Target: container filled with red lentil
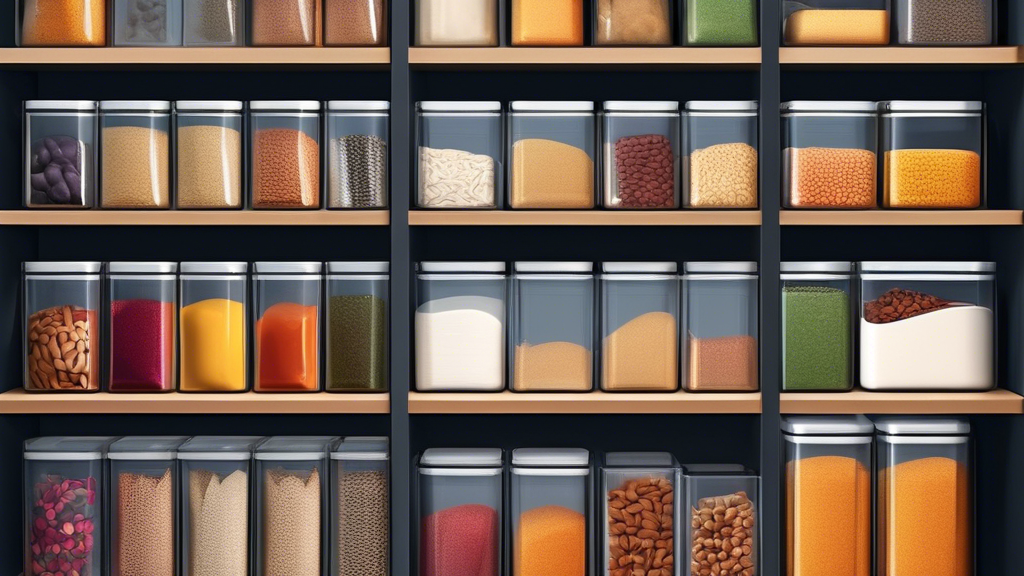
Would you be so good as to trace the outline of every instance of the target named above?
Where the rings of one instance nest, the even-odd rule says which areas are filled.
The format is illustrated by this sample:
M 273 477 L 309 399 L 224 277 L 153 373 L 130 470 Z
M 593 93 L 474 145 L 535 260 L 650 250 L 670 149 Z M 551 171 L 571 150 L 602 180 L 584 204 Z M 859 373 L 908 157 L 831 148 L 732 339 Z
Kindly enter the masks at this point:
M 29 100 L 24 103 L 24 207 L 29 208 L 92 208 L 96 201 L 96 175 L 98 143 L 97 103 L 93 101 Z
M 100 101 L 100 203 L 103 208 L 134 209 L 170 209 L 170 143 L 171 103 L 167 101 Z
M 320 320 L 321 316 L 322 264 L 318 262 L 255 262 L 253 279 L 255 364 L 254 390 L 258 392 L 314 392 L 320 390 Z
M 331 46 L 386 46 L 388 42 L 387 34 L 388 24 L 388 0 L 324 0 L 324 44 Z
M 317 209 L 321 207 L 320 175 L 320 101 L 251 101 L 250 106 L 250 182 L 252 207 L 256 209 Z
M 679 132 L 680 118 L 678 102 L 661 101 L 606 101 L 603 107 L 603 172 L 604 182 L 603 207 L 611 209 L 676 209 L 680 204 Z
M 318 0 L 250 0 L 250 46 L 322 46 L 322 3 Z
M 514 209 L 589 209 L 595 206 L 596 155 L 595 144 L 596 119 L 593 102 L 541 102 L 515 101 L 510 103 L 509 120 L 509 158 L 510 206 Z
M 754 101 L 692 101 L 686 103 L 686 110 L 683 115 L 684 172 L 687 176 L 684 180 L 684 206 L 688 208 L 742 208 L 750 209 L 758 207 L 758 103 Z
M 175 206 L 179 209 L 229 209 L 242 207 L 242 161 L 243 103 L 239 101 L 177 101 L 175 105 L 174 127 L 175 133 Z
M 109 381 L 108 388 L 109 392 L 169 392 L 175 390 L 176 366 L 177 264 L 172 262 L 111 262 L 108 266 L 108 280 L 110 304 L 108 324 Z
M 326 111 L 327 169 L 327 208 L 364 209 L 383 208 L 388 205 L 388 144 L 390 103 L 386 101 L 328 101 Z

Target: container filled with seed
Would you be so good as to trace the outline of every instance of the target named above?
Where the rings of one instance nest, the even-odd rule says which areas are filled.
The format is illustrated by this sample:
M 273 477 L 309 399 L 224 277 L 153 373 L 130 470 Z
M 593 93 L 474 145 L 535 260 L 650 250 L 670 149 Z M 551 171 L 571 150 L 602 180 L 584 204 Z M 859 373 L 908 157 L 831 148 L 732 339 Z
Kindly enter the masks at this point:
M 245 21 L 246 5 L 245 0 L 183 0 L 184 28 L 183 45 L 188 46 L 236 46 L 243 45 L 245 41 Z
M 242 207 L 242 118 L 243 103 L 239 101 L 179 101 L 175 103 L 176 167 L 176 208 L 181 209 L 226 209 Z
M 325 390 L 335 392 L 382 392 L 388 390 L 388 320 L 389 262 L 329 262 L 327 278 L 326 359 Z
M 612 209 L 673 209 L 679 207 L 680 186 L 679 149 L 679 106 L 677 102 L 653 102 L 609 101 L 604 103 L 603 127 L 604 141 L 603 145 L 604 207 Z
M 995 36 L 996 8 L 996 0 L 895 0 L 893 7 L 897 31 L 898 44 L 931 46 L 988 45 L 993 44 Z
M 346 437 L 334 443 L 330 451 L 331 480 L 330 485 L 330 576 L 389 576 L 389 526 L 388 439 L 384 437 Z
M 758 207 L 758 103 L 754 101 L 687 101 L 683 119 L 684 126 L 685 172 L 689 177 L 685 180 L 684 205 L 688 208 L 742 208 L 750 209 Z
M 388 202 L 388 143 L 390 102 L 384 101 L 329 101 L 327 105 L 326 137 L 328 150 L 327 169 L 328 208 L 356 209 L 385 208 Z
M 101 206 L 105 208 L 144 209 L 166 209 L 170 207 L 170 134 L 171 104 L 167 101 L 100 101 L 100 170 L 100 194 Z
M 758 551 L 759 535 L 758 498 L 760 478 L 747 471 L 735 471 L 730 467 L 698 467 L 685 469 L 686 501 L 686 523 L 687 575 L 692 576 L 727 575 L 746 576 L 758 576 Z
M 854 347 L 852 281 L 852 262 L 782 262 L 781 267 L 782 336 L 783 356 L 782 382 L 783 390 L 849 390 L 853 384 L 853 357 Z
M 321 104 L 317 101 L 251 101 L 250 106 L 250 183 L 252 198 L 252 207 L 256 209 L 317 209 L 321 207 L 320 190 L 320 116 Z

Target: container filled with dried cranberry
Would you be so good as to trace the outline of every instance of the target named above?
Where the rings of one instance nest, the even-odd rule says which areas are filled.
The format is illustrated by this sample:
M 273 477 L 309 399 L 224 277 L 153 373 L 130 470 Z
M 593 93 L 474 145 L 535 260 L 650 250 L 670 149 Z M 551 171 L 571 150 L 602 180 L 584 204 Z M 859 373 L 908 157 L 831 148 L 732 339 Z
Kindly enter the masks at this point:
M 604 207 L 612 209 L 674 209 L 680 206 L 679 130 L 680 116 L 678 102 L 659 102 L 609 101 L 604 103 L 603 125 L 604 141 Z
M 176 292 L 177 262 L 111 262 L 108 266 L 110 304 L 108 325 L 110 363 L 108 391 L 113 392 L 168 392 L 175 390 L 176 328 L 177 302 Z

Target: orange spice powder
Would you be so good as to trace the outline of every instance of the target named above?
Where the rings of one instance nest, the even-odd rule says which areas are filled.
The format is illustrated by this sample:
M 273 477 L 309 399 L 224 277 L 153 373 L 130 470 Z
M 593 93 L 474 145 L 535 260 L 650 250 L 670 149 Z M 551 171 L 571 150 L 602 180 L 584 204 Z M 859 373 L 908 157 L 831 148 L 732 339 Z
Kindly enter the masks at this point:
M 512 0 L 512 45 L 562 46 L 583 46 L 583 0 Z
M 106 2 L 102 0 L 25 0 L 21 42 L 22 46 L 104 46 L 106 42 Z
M 586 521 L 584 516 L 578 512 L 560 506 L 550 505 L 535 508 L 522 513 L 519 518 L 519 525 L 515 535 L 513 556 L 514 576 L 586 576 Z
M 317 335 L 318 307 L 284 302 L 270 306 L 256 324 L 257 390 L 286 391 L 300 391 L 317 390 L 319 382 Z

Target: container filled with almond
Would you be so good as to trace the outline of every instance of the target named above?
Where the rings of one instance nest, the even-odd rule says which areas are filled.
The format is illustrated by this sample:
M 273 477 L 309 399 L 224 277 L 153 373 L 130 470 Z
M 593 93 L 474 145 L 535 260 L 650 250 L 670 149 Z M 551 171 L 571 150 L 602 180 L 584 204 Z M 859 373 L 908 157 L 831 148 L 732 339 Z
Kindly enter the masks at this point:
M 691 470 L 688 466 L 685 478 L 688 509 L 687 542 L 689 546 L 689 576 L 754 576 L 758 575 L 757 552 L 757 500 L 759 477 L 745 471 L 734 472 L 727 468 L 719 469 Z

